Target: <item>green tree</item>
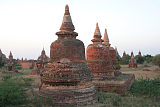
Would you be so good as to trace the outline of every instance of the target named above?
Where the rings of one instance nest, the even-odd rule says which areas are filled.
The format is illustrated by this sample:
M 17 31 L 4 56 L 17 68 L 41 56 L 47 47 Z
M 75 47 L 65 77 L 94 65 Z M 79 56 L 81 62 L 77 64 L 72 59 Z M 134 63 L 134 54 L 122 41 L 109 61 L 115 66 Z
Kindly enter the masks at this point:
M 138 55 L 136 56 L 135 57 L 135 58 L 138 64 L 143 64 L 144 62 L 144 57 Z
M 121 57 L 118 55 L 116 56 L 116 60 L 119 64 L 121 60 Z
M 154 64 L 159 66 L 160 68 L 160 54 L 157 55 L 153 57 L 153 62 Z
M 4 65 L 2 61 L 2 57 L 0 57 L 0 68 Z
M 144 61 L 148 63 L 151 63 L 153 58 L 153 56 L 147 54 L 147 55 L 144 56 Z
M 129 64 L 129 60 L 131 59 L 131 55 L 130 57 L 128 54 L 124 56 L 121 60 L 121 64 Z

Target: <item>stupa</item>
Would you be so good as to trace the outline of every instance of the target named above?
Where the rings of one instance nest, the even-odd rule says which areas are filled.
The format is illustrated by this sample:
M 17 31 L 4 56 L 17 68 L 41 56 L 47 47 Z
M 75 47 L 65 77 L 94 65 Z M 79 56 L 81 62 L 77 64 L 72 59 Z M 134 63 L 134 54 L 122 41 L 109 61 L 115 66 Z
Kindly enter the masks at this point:
M 97 100 L 97 96 L 95 88 L 92 82 L 93 76 L 91 71 L 87 64 L 86 60 L 85 59 L 85 50 L 83 42 L 75 38 L 78 36 L 78 33 L 74 32 L 75 28 L 72 22 L 70 14 L 68 5 L 65 6 L 65 11 L 62 24 L 60 28 L 60 31 L 55 34 L 58 36 L 58 39 L 51 44 L 50 49 L 50 59 L 49 63 L 45 65 L 44 71 L 39 75 L 41 75 L 41 79 L 40 94 L 41 95 L 45 97 L 52 97 L 54 102 L 53 106 L 63 107 L 67 106 L 68 107 L 74 107 L 79 105 L 82 104 L 95 102 Z
M 127 55 L 125 51 L 124 50 L 122 57 L 123 58 Z
M 134 59 L 134 55 L 132 51 L 131 53 L 131 59 L 129 61 L 129 68 L 137 68 L 137 63 L 135 57 Z
M 37 66 L 36 62 L 34 62 L 34 67 L 31 72 L 30 75 L 31 76 L 39 76 L 40 72 L 40 71 Z
M 109 39 L 107 31 L 107 29 L 105 29 L 104 36 L 103 40 L 104 40 L 103 44 L 107 46 L 109 49 L 109 58 L 111 61 L 112 66 L 116 66 L 117 64 L 116 58 L 117 54 L 116 50 L 112 47 L 111 46 L 110 42 L 109 44 Z
M 94 77 L 93 83 L 95 84 L 98 90 L 105 92 L 115 92 L 123 95 L 130 87 L 134 80 L 134 75 L 130 74 L 122 74 L 119 70 L 114 68 L 116 65 L 117 64 L 116 57 L 117 54 L 115 49 L 114 48 L 110 46 L 109 40 L 107 32 L 107 30 L 105 30 L 104 36 L 104 40 L 101 39 L 101 34 L 99 29 L 98 24 L 96 24 L 96 28 L 94 34 L 94 36 L 92 40 L 93 44 L 88 45 L 87 50 L 87 61 L 89 66 L 92 70 Z
M 49 61 L 49 58 L 45 53 L 44 47 L 43 49 L 40 56 L 38 57 L 36 65 L 38 69 L 43 69 L 45 64 Z
M 87 51 L 87 61 L 89 66 L 92 70 L 94 76 L 94 80 L 104 80 L 110 78 L 114 76 L 112 67 L 110 63 L 110 61 L 109 48 L 107 47 L 103 44 L 102 45 L 103 40 L 101 39 L 101 35 L 100 30 L 97 22 L 96 27 L 96 29 L 95 30 L 93 39 L 91 41 L 94 43 L 89 45 L 88 44 Z M 107 44 L 108 46 L 111 44 Z
M 13 62 L 13 56 L 11 51 L 10 50 L 9 58 L 9 62 Z
M 138 56 L 141 57 L 142 57 L 141 51 L 139 49 Z

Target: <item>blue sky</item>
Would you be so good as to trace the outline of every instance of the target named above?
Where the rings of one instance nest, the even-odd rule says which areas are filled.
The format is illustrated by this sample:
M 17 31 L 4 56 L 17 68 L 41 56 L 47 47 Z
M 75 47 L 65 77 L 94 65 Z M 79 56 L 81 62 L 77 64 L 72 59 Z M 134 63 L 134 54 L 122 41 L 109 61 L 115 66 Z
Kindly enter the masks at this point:
M 155 55 L 160 53 L 160 0 L 0 0 L 0 47 L 3 52 L 8 56 L 10 51 L 12 51 L 14 58 L 21 58 L 36 59 L 40 54 L 43 47 L 44 47 L 48 56 L 50 52 L 50 44 L 58 38 L 55 34 L 59 29 L 61 25 L 64 12 L 64 8 L 67 3 L 69 6 L 71 15 L 74 26 L 79 35 L 77 38 L 83 41 L 86 48 L 91 42 L 96 25 L 96 22 L 98 22 L 102 36 L 103 36 L 105 27 L 107 29 L 111 45 L 113 47 L 117 46 L 120 55 L 125 51 L 130 54 L 132 50 L 136 55 L 140 49 L 143 54 L 150 54 Z

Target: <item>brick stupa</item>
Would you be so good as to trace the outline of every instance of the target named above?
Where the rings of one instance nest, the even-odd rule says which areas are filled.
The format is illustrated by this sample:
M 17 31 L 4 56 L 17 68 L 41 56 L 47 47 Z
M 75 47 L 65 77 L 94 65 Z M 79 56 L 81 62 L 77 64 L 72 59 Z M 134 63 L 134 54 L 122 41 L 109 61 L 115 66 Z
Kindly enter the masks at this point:
M 109 39 L 107 31 L 107 29 L 105 29 L 104 36 L 103 40 L 104 40 L 103 44 L 107 46 L 109 49 L 109 58 L 111 61 L 112 66 L 116 66 L 117 64 L 116 58 L 117 54 L 116 49 L 115 50 L 112 46 L 111 48 L 111 44 L 109 43 Z
M 104 36 L 104 40 L 101 39 L 101 34 L 97 23 L 93 39 L 92 40 L 93 44 L 88 45 L 87 50 L 87 61 L 89 66 L 92 70 L 94 77 L 95 77 L 93 82 L 100 91 L 107 92 L 115 92 L 123 95 L 130 87 L 134 80 L 134 75 L 130 74 L 123 74 L 113 67 L 117 65 L 116 57 L 116 53 L 115 49 L 110 46 L 107 30 L 105 30 Z
M 110 61 L 109 48 L 102 44 L 103 40 L 101 39 L 101 35 L 100 30 L 98 24 L 98 22 L 96 25 L 96 29 L 95 30 L 93 39 L 91 41 L 94 43 L 89 45 L 88 44 L 87 51 L 87 61 L 89 66 L 92 70 L 94 77 L 95 80 L 104 80 L 112 77 L 113 76 L 114 76 L 112 67 L 111 66 Z
M 36 65 L 37 64 L 38 69 L 43 69 L 45 64 L 49 61 L 49 58 L 45 53 L 44 47 L 43 49 L 40 56 L 38 57 L 37 61 Z
M 134 59 L 134 55 L 132 51 L 131 53 L 131 59 L 129 61 L 129 68 L 137 68 L 137 63 L 135 57 Z
M 41 74 L 41 81 L 40 94 L 45 97 L 49 97 L 48 96 L 52 97 L 54 102 L 52 106 L 69 107 L 74 107 L 79 105 L 82 104 L 95 102 L 97 100 L 97 96 L 95 88 L 92 82 L 92 80 L 93 76 L 91 71 L 87 64 L 86 60 L 85 59 L 85 50 L 83 42 L 75 38 L 78 36 L 78 33 L 74 32 L 75 29 L 73 24 L 71 18 L 68 5 L 66 5 L 65 9 L 65 13 L 63 19 L 63 21 L 59 32 L 55 34 L 58 35 L 58 39 L 51 44 L 50 49 L 50 62 L 46 65 L 44 70 Z

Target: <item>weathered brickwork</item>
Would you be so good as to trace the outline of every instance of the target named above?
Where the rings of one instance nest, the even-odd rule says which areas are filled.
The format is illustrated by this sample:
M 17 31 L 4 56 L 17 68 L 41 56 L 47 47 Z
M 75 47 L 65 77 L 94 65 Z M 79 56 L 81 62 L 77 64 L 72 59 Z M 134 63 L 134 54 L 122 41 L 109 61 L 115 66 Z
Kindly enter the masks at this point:
M 44 69 L 40 75 L 41 76 L 40 95 L 44 96 L 45 97 L 52 97 L 54 101 L 53 106 L 63 107 L 67 106 L 68 107 L 73 107 L 77 106 L 81 104 L 90 103 L 97 101 L 97 96 L 95 88 L 92 82 L 91 81 L 93 80 L 93 76 L 90 68 L 89 68 L 85 59 L 85 50 L 83 42 L 75 38 L 78 36 L 78 33 L 74 32 L 75 29 L 70 16 L 68 4 L 65 8 L 65 13 L 64 15 L 62 24 L 59 32 L 55 34 L 58 35 L 58 39 L 51 44 L 50 49 L 50 59 L 48 63 L 44 66 Z
M 117 50 L 110 46 L 109 40 L 106 28 L 105 31 L 104 36 L 104 40 L 101 39 L 101 34 L 97 23 L 95 33 L 94 32 L 94 37 L 92 40 L 93 44 L 88 45 L 87 50 L 87 61 L 89 66 L 92 70 L 94 77 L 93 83 L 94 83 L 99 91 L 108 92 L 115 92 L 123 95 L 130 87 L 134 80 L 134 75 L 125 75 L 120 72 L 119 73 L 119 69 L 114 69 L 114 67 L 118 65 L 116 58 L 118 52 L 117 51 Z
M 93 44 L 88 45 L 87 50 L 87 61 L 89 66 L 92 70 L 94 77 L 95 80 L 104 80 L 110 78 L 111 78 L 115 75 L 113 74 L 114 70 L 112 68 L 111 62 L 113 58 L 112 57 L 109 52 L 110 52 L 109 47 L 108 47 L 104 44 L 102 44 L 103 40 L 101 38 L 101 34 L 99 29 L 98 24 L 96 24 L 96 28 L 94 34 L 94 38 L 92 40 Z
M 121 74 L 120 76 L 115 79 L 117 80 L 111 79 L 113 80 L 99 81 L 93 81 L 93 82 L 97 87 L 99 91 L 108 92 L 112 92 L 117 93 L 123 95 L 124 95 L 126 91 L 130 89 L 131 86 L 135 79 L 135 78 L 134 74 Z

